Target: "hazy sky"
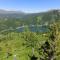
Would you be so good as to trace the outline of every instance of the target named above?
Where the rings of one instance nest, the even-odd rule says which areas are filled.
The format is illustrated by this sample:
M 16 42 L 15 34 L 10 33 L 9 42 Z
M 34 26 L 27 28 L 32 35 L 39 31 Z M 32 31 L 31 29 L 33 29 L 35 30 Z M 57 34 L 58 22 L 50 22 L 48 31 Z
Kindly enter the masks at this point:
M 44 11 L 52 9 L 60 9 L 60 0 L 0 0 L 0 9 L 13 10 L 18 10 L 26 12 L 30 12 L 28 13 L 33 12 L 37 12 Z

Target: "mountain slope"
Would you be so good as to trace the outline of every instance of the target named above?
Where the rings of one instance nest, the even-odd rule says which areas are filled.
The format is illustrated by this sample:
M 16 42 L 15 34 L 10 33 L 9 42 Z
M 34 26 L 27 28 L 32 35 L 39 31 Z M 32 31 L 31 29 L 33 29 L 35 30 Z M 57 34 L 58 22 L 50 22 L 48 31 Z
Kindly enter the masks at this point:
M 25 15 L 25 13 L 20 11 L 9 11 L 0 9 L 0 17 L 3 17 L 1 18 L 6 17 L 10 17 L 14 18 L 17 17 L 21 17 Z
M 0 31 L 7 29 L 11 29 L 10 28 L 14 29 L 23 25 L 30 25 L 28 26 L 33 25 L 37 25 L 35 24 L 44 25 L 48 25 L 56 21 L 57 22 L 59 22 L 59 25 L 60 23 L 59 21 L 60 21 L 60 10 L 52 10 L 44 12 L 38 13 L 33 13 L 27 14 L 22 12 L 16 11 L 10 11 L 0 10 Z

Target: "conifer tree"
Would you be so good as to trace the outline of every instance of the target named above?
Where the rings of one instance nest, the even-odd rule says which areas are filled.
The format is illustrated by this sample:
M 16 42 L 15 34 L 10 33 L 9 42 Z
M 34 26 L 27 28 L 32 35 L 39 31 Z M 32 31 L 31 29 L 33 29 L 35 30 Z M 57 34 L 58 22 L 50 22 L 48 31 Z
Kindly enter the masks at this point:
M 49 40 L 45 40 L 47 41 L 41 46 L 41 48 L 43 51 L 42 50 L 43 54 L 43 57 L 40 58 L 40 60 L 56 60 L 56 42 L 58 39 L 58 28 L 56 24 L 55 23 L 49 26 L 51 27 L 49 28 L 50 32 Z

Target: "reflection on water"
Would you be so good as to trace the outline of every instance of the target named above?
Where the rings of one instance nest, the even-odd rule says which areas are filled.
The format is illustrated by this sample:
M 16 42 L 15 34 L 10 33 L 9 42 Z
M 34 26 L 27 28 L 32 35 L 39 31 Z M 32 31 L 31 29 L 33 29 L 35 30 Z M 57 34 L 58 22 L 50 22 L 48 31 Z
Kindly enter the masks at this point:
M 48 32 L 48 28 L 45 26 L 35 27 L 37 26 L 29 26 L 29 30 L 33 32 Z M 19 32 L 23 32 L 24 31 L 24 27 L 18 29 L 15 31 Z

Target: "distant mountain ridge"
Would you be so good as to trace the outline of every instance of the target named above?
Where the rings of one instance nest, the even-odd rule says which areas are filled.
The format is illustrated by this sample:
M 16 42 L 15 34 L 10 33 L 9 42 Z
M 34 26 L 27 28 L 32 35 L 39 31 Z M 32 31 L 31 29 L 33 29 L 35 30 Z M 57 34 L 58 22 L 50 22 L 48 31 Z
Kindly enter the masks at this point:
M 6 13 L 4 14 L 13 13 L 23 13 L 24 15 L 24 12 L 20 11 L 15 11 L 9 10 L 11 11 L 7 10 L 0 9 L 0 13 L 2 14 Z
M 55 14 L 60 14 L 60 10 L 59 9 L 51 10 L 45 12 L 33 13 L 27 13 L 20 11 L 11 11 L 0 9 L 0 17 L 8 17 L 6 16 L 11 17 L 21 17 L 26 18 L 36 16 L 40 16 L 44 15 L 42 16 L 46 15 L 45 16 L 49 14 L 50 15 L 55 15 L 53 14 L 57 15 Z
M 0 9 L 0 16 L 1 18 L 5 17 L 9 17 L 13 18 L 17 17 L 21 17 L 25 15 L 25 13 L 21 11 L 11 11 Z

